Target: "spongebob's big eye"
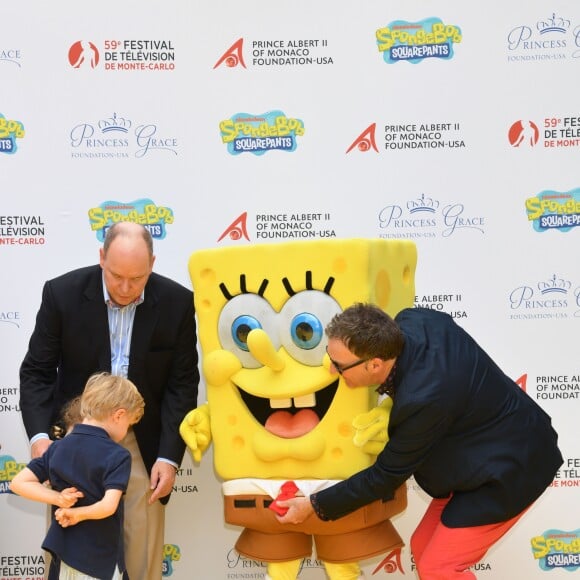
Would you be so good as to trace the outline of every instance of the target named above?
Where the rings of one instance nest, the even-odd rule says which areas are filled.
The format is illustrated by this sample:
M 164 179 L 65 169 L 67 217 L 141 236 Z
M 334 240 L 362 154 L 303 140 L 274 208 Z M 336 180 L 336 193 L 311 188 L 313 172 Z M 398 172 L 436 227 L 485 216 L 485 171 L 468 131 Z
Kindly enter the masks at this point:
M 307 290 L 298 293 L 291 297 L 282 308 L 278 324 L 282 344 L 289 354 L 303 365 L 316 366 L 320 365 L 325 352 L 324 328 L 335 314 L 340 313 L 342 309 L 336 301 L 323 291 Z
M 308 350 L 316 347 L 321 341 L 324 335 L 324 329 L 321 322 L 317 317 L 310 313 L 305 312 L 299 314 L 291 321 L 290 332 L 293 342 L 299 347 Z
M 254 329 L 261 328 L 267 333 L 276 350 L 280 347 L 276 322 L 276 313 L 268 302 L 257 294 L 241 294 L 229 300 L 220 313 L 218 324 L 218 335 L 222 348 L 235 354 L 245 368 L 257 368 L 261 365 L 252 355 L 249 351 L 247 343 L 247 336 Z
M 231 331 L 232 337 L 237 346 L 243 350 L 249 351 L 247 344 L 247 338 L 250 331 L 254 329 L 261 328 L 260 322 L 252 316 L 246 315 L 242 315 L 235 319 L 232 324 Z

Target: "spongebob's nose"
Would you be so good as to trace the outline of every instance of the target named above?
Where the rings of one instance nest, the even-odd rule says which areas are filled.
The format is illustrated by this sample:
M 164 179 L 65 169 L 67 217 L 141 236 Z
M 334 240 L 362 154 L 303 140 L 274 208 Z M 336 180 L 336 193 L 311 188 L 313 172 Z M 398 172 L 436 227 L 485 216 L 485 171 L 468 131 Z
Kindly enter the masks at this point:
M 278 372 L 284 370 L 285 364 L 283 357 L 276 351 L 267 333 L 262 329 L 254 329 L 247 335 L 247 345 L 252 355 L 262 364 Z

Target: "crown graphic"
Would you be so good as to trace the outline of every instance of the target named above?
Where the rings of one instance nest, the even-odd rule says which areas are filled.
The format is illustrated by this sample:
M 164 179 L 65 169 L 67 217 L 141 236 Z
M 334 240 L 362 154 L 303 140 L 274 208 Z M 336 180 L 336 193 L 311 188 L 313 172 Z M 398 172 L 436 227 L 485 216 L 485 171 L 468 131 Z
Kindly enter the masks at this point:
M 536 26 L 541 35 L 546 33 L 553 32 L 565 33 L 569 28 L 571 23 L 570 20 L 561 17 L 557 17 L 554 12 L 551 17 L 537 22 Z
M 421 212 L 427 212 L 434 213 L 439 206 L 439 201 L 433 199 L 424 195 L 426 194 L 422 194 L 418 199 L 410 200 L 406 204 L 408 209 L 410 213 Z
M 117 117 L 115 112 L 112 117 L 107 119 L 99 120 L 98 125 L 101 130 L 101 132 L 106 133 L 112 131 L 117 131 L 127 133 L 132 124 L 130 120 L 121 117 Z
M 562 293 L 566 294 L 571 287 L 572 283 L 570 281 L 559 278 L 554 274 L 549 280 L 540 282 L 537 284 L 538 288 L 542 294 L 555 293 Z

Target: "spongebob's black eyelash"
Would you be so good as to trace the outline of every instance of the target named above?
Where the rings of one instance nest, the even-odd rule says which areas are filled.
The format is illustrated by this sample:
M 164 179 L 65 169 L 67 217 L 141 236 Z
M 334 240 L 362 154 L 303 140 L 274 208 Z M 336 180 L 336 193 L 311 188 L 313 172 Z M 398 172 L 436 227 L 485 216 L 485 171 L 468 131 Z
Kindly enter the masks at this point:
M 246 282 L 246 278 L 245 274 L 240 274 L 240 294 L 245 294 L 250 293 L 247 289 Z M 282 281 L 282 282 L 289 296 L 292 296 L 296 294 L 286 276 Z M 305 278 L 306 276 L 306 290 L 314 290 L 312 280 L 312 271 L 306 271 Z M 230 293 L 223 281 L 219 286 L 222 293 L 227 300 L 234 298 L 234 295 Z M 329 277 L 323 290 L 324 293 L 329 294 L 333 285 L 335 280 L 334 277 Z M 268 279 L 264 279 L 261 284 L 257 294 L 262 298 L 269 283 Z
M 240 274 L 240 293 L 244 294 L 251 293 L 247 290 L 246 283 L 246 278 L 245 274 Z M 224 283 L 220 283 L 219 287 L 227 300 L 231 300 L 234 296 L 229 291 Z M 258 290 L 257 294 L 262 297 L 264 293 L 269 282 L 268 279 L 264 279 L 261 284 Z
M 282 282 L 289 296 L 293 296 L 296 292 L 293 289 L 288 279 L 289 278 L 284 277 Z M 306 290 L 313 290 L 314 288 L 312 282 L 312 271 L 306 271 Z M 329 277 L 329 278 L 323 290 L 324 293 L 329 294 L 335 280 L 333 277 Z

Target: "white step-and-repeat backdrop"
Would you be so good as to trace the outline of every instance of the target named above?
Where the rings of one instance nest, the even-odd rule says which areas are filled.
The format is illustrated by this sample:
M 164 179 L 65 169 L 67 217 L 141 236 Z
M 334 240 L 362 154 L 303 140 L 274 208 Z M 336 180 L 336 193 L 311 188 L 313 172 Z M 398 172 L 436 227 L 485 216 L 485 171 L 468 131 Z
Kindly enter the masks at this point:
M 479 578 L 567 578 L 580 567 L 580 446 L 578 441 L 580 290 L 580 111 L 578 69 L 580 62 L 580 5 L 572 0 L 534 1 L 518 4 L 493 0 L 480 6 L 455 0 L 344 1 L 308 0 L 194 2 L 183 0 L 82 3 L 29 1 L 2 3 L 0 38 L 0 265 L 0 333 L 2 348 L 0 375 L 0 579 L 40 579 L 45 564 L 40 548 L 45 522 L 45 508 L 8 493 L 9 481 L 30 455 L 20 417 L 18 370 L 33 326 L 43 282 L 67 270 L 97 262 L 103 227 L 122 218 L 147 222 L 155 238 L 156 270 L 191 287 L 186 263 L 194 249 L 309 239 L 358 237 L 414 240 L 418 247 L 415 304 L 450 312 L 554 419 L 565 462 L 549 490 L 506 539 L 493 548 L 477 568 Z M 177 580 L 265 578 L 264 564 L 239 557 L 233 549 L 239 530 L 224 524 L 220 481 L 213 470 L 211 449 L 199 466 L 186 456 L 168 510 L 164 576 Z M 415 578 L 409 548 L 364 562 L 366 578 Z M 411 479 L 408 509 L 394 521 L 406 543 L 428 501 Z M 324 579 L 322 563 L 314 556 L 303 564 L 301 579 Z

